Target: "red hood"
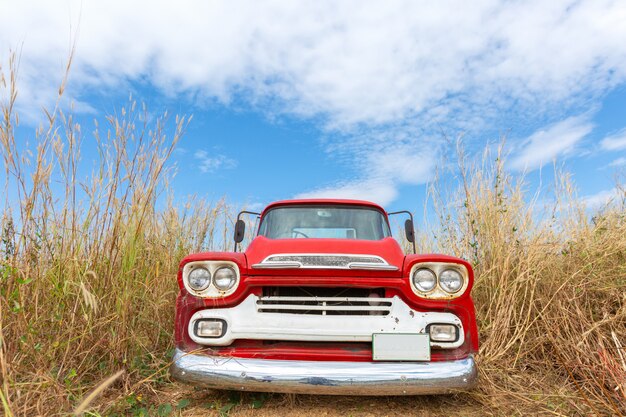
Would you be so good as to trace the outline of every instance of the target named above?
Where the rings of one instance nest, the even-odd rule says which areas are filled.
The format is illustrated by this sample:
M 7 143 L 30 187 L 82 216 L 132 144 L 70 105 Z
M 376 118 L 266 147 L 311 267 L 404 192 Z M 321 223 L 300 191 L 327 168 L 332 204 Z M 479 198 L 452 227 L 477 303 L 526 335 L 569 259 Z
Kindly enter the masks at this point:
M 376 241 L 345 239 L 269 239 L 259 235 L 251 243 L 245 253 L 251 275 L 282 275 L 287 272 L 292 275 L 316 275 L 320 273 L 329 274 L 320 270 L 302 269 L 279 270 L 275 269 L 251 269 L 251 265 L 260 263 L 270 255 L 291 253 L 296 254 L 341 254 L 372 255 L 382 257 L 388 264 L 398 267 L 396 271 L 334 270 L 336 275 L 359 275 L 398 276 L 402 274 L 404 254 L 396 240 L 391 237 Z

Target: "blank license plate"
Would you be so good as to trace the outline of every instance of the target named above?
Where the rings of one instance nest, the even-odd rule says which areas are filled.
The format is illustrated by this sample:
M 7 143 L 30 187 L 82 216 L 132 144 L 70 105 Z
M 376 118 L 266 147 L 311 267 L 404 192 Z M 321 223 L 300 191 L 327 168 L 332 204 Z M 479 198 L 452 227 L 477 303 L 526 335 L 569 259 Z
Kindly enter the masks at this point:
M 430 342 L 428 334 L 401 334 L 377 333 L 373 335 L 373 360 L 388 361 L 430 361 Z

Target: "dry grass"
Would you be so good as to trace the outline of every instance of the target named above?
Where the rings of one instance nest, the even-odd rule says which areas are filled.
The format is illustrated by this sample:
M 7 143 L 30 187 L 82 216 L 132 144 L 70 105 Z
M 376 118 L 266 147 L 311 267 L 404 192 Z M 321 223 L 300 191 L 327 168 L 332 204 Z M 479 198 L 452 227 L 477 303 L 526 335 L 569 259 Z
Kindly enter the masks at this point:
M 622 188 L 617 199 L 591 216 L 575 194 L 567 175 L 557 171 L 554 176 L 561 179 L 555 186 L 553 202 L 541 205 L 525 198 L 523 178 L 514 178 L 505 171 L 501 145 L 496 155 L 487 152 L 481 160 L 482 165 L 468 165 L 460 149 L 458 175 L 461 188 L 443 194 L 441 184 L 435 184 L 432 193 L 441 226 L 424 242 L 425 250 L 448 251 L 463 255 L 473 262 L 478 277 L 473 295 L 476 302 L 482 338 L 481 355 L 483 401 L 497 407 L 503 395 L 510 399 L 515 398 L 530 405 L 543 402 L 547 411 L 568 415 L 579 414 L 617 415 L 626 412 L 626 365 L 622 346 L 626 336 L 626 229 L 625 193 Z
M 95 397 L 89 415 L 159 413 L 159 405 L 179 404 L 184 415 L 226 414 L 236 415 L 315 414 L 338 415 L 403 415 L 421 412 L 426 415 L 475 414 L 617 415 L 626 413 L 626 211 L 623 197 L 589 217 L 566 177 L 554 189 L 555 201 L 546 208 L 529 199 L 522 179 L 511 177 L 504 169 L 503 156 L 486 154 L 476 166 L 460 152 L 454 173 L 443 173 L 440 178 L 456 175 L 460 188 L 436 181 L 430 190 L 438 222 L 420 235 L 420 250 L 459 254 L 473 261 L 478 276 L 474 292 L 481 332 L 480 385 L 474 392 L 445 397 L 375 398 L 244 395 L 234 399 L 227 394 L 193 389 L 168 382 L 166 369 L 172 344 L 174 302 L 177 289 L 175 276 L 180 258 L 190 252 L 220 247 L 231 224 L 233 211 L 222 202 L 211 204 L 195 198 L 183 203 L 168 197 L 168 161 L 188 122 L 187 118 L 153 117 L 132 101 L 86 139 L 70 115 L 57 108 L 46 113 L 46 124 L 38 129 L 31 148 L 16 130 L 19 122 L 14 106 L 17 95 L 16 63 L 13 59 L 0 77 L 1 112 L 0 141 L 6 199 L 0 226 L 0 340 L 1 404 L 5 416 L 62 415 L 72 411 L 86 398 Z M 85 140 L 94 141 L 100 154 L 87 178 L 78 178 L 86 162 L 80 157 Z

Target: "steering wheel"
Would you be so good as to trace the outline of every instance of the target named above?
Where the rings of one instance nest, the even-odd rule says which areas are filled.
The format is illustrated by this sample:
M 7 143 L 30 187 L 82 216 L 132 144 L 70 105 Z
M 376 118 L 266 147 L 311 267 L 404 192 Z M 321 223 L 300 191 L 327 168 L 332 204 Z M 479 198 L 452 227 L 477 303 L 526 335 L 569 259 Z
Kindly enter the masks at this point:
M 304 237 L 305 238 L 309 238 L 309 236 L 304 233 L 300 231 L 294 230 L 292 230 L 292 233 L 295 235 L 294 238 L 298 235 L 300 235 Z

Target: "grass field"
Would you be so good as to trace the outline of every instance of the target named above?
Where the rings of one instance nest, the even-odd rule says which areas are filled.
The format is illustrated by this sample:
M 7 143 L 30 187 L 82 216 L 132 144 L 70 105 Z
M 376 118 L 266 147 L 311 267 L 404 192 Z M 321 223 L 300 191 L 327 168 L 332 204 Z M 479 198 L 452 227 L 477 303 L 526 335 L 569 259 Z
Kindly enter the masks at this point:
M 0 336 L 1 408 L 6 416 L 65 415 L 84 408 L 86 415 L 413 415 L 626 415 L 626 193 L 618 184 L 619 195 L 610 205 L 588 212 L 565 173 L 557 173 L 558 182 L 549 186 L 551 198 L 533 198 L 535 190 L 527 190 L 522 177 L 511 176 L 505 168 L 505 157 L 498 151 L 468 158 L 458 149 L 453 169 L 446 168 L 430 186 L 431 211 L 439 219 L 419 232 L 419 252 L 435 251 L 466 257 L 474 264 L 477 278 L 473 293 L 481 335 L 479 388 L 452 396 L 393 398 L 326 397 L 228 393 L 196 389 L 171 382 L 166 374 L 172 345 L 174 301 L 178 290 L 175 276 L 180 259 L 190 252 L 215 249 L 228 241 L 235 208 L 223 201 L 211 203 L 192 197 L 184 202 L 171 198 L 169 159 L 190 120 L 166 115 L 155 119 L 132 101 L 91 134 L 92 126 L 80 126 L 58 107 L 45 112 L 47 123 L 38 130 L 29 148 L 16 132 L 19 121 L 14 105 L 18 92 L 14 61 L 0 71 L 1 120 L 0 149 L 5 200 L 0 225 Z M 77 177 L 84 141 L 95 141 L 100 154 L 88 178 Z

